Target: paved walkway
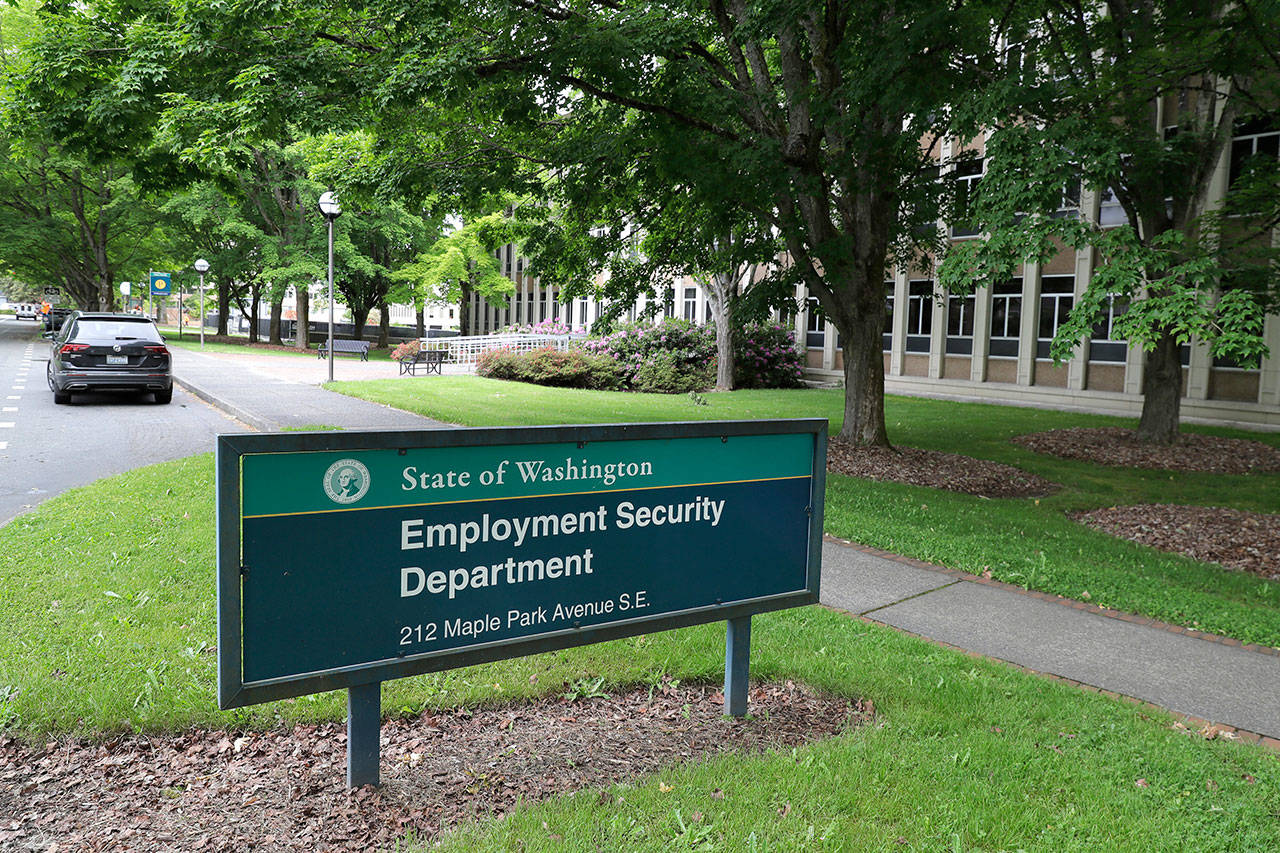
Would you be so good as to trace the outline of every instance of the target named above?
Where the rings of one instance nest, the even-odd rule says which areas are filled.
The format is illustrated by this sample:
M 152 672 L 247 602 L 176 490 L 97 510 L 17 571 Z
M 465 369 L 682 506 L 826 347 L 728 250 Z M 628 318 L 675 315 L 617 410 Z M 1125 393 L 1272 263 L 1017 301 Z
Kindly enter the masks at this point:
M 991 657 L 1100 690 L 1145 701 L 1191 717 L 1196 728 L 1212 721 L 1230 734 L 1280 748 L 1280 653 L 1210 636 L 991 581 L 828 538 L 824 545 L 821 601 L 827 605 L 955 647 Z M 175 348 L 175 376 L 180 385 L 257 430 L 278 430 L 287 426 L 328 425 L 350 428 L 447 428 L 446 424 L 323 390 L 318 385 L 329 378 L 325 362 L 296 356 L 211 354 Z M 344 360 L 335 363 L 335 379 L 398 378 L 396 363 Z M 430 377 L 404 377 L 403 381 L 430 382 Z
M 172 347 L 175 381 L 182 387 L 257 431 L 277 431 L 289 428 L 334 426 L 349 429 L 387 429 L 440 428 L 445 424 L 407 412 L 324 390 L 319 386 L 329 378 L 327 362 L 321 359 L 283 354 L 231 354 Z M 335 381 L 397 378 L 399 369 L 397 362 L 379 361 L 365 362 L 353 357 L 340 357 L 333 364 Z M 429 376 L 405 377 L 405 381 L 429 381 Z

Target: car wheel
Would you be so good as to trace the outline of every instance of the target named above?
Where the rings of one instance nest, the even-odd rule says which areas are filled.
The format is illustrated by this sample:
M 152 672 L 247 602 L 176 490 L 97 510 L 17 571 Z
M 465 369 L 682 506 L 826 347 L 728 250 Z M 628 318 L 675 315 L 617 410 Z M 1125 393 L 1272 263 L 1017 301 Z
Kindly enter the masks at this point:
M 158 391 L 154 392 L 154 396 L 156 404 L 167 404 L 171 402 L 173 391 L 172 387 L 164 391 Z
M 55 404 L 68 404 L 71 400 L 71 396 L 70 392 L 54 390 L 53 397 Z

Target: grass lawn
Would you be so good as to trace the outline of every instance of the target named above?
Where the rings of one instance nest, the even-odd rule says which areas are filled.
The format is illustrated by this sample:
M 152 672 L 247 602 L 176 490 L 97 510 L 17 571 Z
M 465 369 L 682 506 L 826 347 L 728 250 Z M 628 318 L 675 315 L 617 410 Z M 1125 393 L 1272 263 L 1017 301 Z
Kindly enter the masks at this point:
M 955 652 L 815 606 L 754 619 L 753 676 L 797 679 L 841 696 L 870 698 L 878 710 L 875 724 L 808 747 L 756 757 L 731 756 L 680 766 L 600 795 L 595 791 L 520 808 L 503 821 L 465 827 L 443 839 L 444 849 L 991 850 L 1267 850 L 1280 848 L 1280 761 L 1260 748 L 1192 737 L 1173 728 L 1173 719 Z M 270 728 L 305 720 L 342 718 L 345 694 L 336 693 L 224 712 L 215 709 L 214 524 L 211 456 L 204 455 L 136 470 L 60 496 L 0 530 L 0 724 L 33 741 L 55 732 L 164 731 L 199 726 Z M 603 676 L 613 686 L 656 682 L 663 674 L 689 681 L 719 681 L 723 670 L 723 626 L 709 625 L 388 683 L 384 687 L 383 710 L 391 715 L 462 704 L 497 703 L 563 689 L 562 683 Z
M 1066 514 L 1078 510 L 1149 502 L 1229 507 L 1260 512 L 1280 512 L 1280 474 L 1216 475 L 1108 468 L 1036 454 L 1010 442 L 1012 436 L 1055 428 L 1133 425 L 1133 420 L 1016 407 L 891 397 L 885 401 L 889 438 L 897 444 L 964 454 L 1011 464 L 1062 485 L 1062 489 L 1048 498 L 991 500 L 932 489 L 829 475 L 825 529 L 836 536 L 973 573 L 988 571 L 999 580 L 1261 644 L 1280 647 L 1280 584 L 1123 541 L 1071 521 Z M 827 417 L 834 435 L 842 422 L 843 390 L 744 391 L 704 395 L 706 406 L 686 396 L 634 394 L 557 389 L 464 376 L 426 378 L 333 383 L 334 390 L 453 423 L 486 425 L 808 417 Z M 1280 434 L 1186 426 L 1186 430 L 1249 438 L 1280 446 Z

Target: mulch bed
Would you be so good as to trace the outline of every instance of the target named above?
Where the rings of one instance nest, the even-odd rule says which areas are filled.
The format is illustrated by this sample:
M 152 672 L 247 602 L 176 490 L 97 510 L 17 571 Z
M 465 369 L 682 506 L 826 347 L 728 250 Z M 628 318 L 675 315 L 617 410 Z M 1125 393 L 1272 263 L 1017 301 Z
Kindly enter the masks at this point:
M 53 741 L 35 749 L 0 736 L 0 849 L 79 851 L 264 850 L 309 851 L 386 849 L 411 830 L 420 840 L 481 815 L 502 815 L 521 799 L 536 800 L 576 790 L 603 787 L 711 755 L 792 747 L 833 735 L 872 719 L 872 705 L 821 694 L 795 683 L 754 685 L 749 698 L 750 718 L 734 719 L 722 716 L 723 697 L 715 686 L 663 683 L 651 692 L 647 687 L 619 695 L 576 699 L 552 698 L 516 706 L 432 714 L 382 724 L 382 787 L 345 790 L 345 724 L 299 725 L 291 731 L 253 732 L 192 731 L 169 737 L 126 736 L 105 742 Z M 718 788 L 704 792 L 710 800 L 726 796 Z
M 828 469 L 846 475 L 882 481 L 889 481 L 936 488 L 989 498 L 1044 497 L 1056 490 L 1057 485 L 1043 478 L 1002 463 L 955 454 L 906 447 L 884 448 L 864 448 L 831 439 L 828 444 Z
M 1280 516 L 1220 508 L 1151 504 L 1107 508 L 1072 514 L 1075 520 L 1113 535 L 1166 551 L 1183 554 L 1198 560 L 1218 563 L 1227 568 L 1245 571 L 1273 580 L 1280 580 Z
M 1036 452 L 1103 465 L 1191 472 L 1233 474 L 1280 471 L 1280 450 L 1258 441 L 1194 434 L 1182 434 L 1173 445 L 1155 445 L 1137 441 L 1133 430 L 1112 427 L 1108 428 L 1070 428 L 1017 436 L 1012 441 Z

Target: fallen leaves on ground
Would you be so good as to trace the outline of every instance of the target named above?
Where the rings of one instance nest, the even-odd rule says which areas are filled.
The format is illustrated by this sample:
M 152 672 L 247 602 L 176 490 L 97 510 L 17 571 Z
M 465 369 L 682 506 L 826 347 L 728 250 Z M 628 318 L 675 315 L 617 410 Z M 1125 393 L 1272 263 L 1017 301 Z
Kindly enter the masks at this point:
M 1233 474 L 1280 471 L 1280 450 L 1258 441 L 1187 433 L 1168 446 L 1138 441 L 1133 430 L 1116 427 L 1060 429 L 1018 436 L 1012 441 L 1035 452 L 1102 465 L 1176 471 Z
M 1197 560 L 1217 563 L 1227 568 L 1245 571 L 1273 580 L 1280 580 L 1280 515 L 1256 513 L 1232 509 L 1194 506 L 1143 504 L 1100 509 L 1071 515 L 1075 520 L 1107 533 L 1165 551 L 1182 554 Z
M 841 474 L 875 480 L 938 488 L 950 491 L 991 498 L 1032 497 L 1048 495 L 1058 488 L 1055 483 L 1008 465 L 988 460 L 954 454 L 908 447 L 860 447 L 832 439 L 828 445 L 828 469 Z
M 570 700 L 554 697 L 524 704 L 436 713 L 384 722 L 381 730 L 383 787 L 345 790 L 345 724 L 300 725 L 288 731 L 248 732 L 192 731 L 170 736 L 121 736 L 102 741 L 65 739 L 32 746 L 0 735 L 0 849 L 79 851 L 264 850 L 298 851 L 386 849 L 411 830 L 420 840 L 479 816 L 502 815 L 517 803 L 616 783 L 716 754 L 792 747 L 826 737 L 871 718 L 870 708 L 791 683 L 754 685 L 749 695 L 751 718 L 725 718 L 718 687 L 701 685 Z

